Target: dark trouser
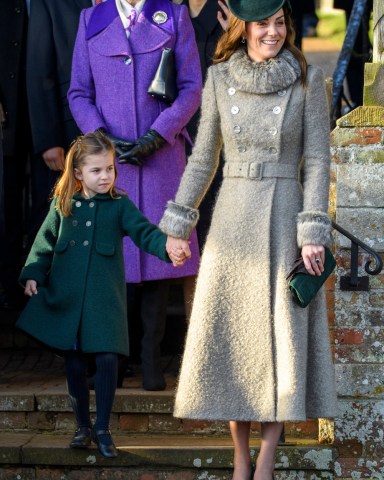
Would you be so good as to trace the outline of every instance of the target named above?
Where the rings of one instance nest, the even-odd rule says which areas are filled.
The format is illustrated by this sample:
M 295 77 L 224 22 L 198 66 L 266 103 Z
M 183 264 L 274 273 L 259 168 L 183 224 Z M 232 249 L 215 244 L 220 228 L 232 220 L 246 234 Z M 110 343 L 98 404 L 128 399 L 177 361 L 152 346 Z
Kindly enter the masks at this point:
M 91 423 L 89 409 L 90 398 L 89 389 L 87 378 L 87 370 L 90 354 L 85 354 L 79 351 L 69 351 L 64 354 L 68 390 L 78 427 L 91 427 Z M 117 383 L 118 355 L 114 353 L 99 353 L 94 354 L 96 366 L 95 382 L 96 408 L 97 418 L 94 426 L 95 430 L 108 430 L 110 417 Z
M 148 390 L 160 390 L 164 389 L 166 385 L 161 365 L 161 351 L 160 347 L 164 334 L 166 322 L 166 312 L 168 300 L 169 284 L 169 280 L 161 280 L 157 281 L 150 281 L 139 284 L 127 284 L 127 296 L 128 324 L 130 340 L 130 346 L 131 356 L 134 356 L 140 342 L 138 332 L 142 326 L 141 349 L 141 358 L 144 388 Z M 120 370 L 119 375 L 120 379 L 124 367 L 124 361 L 119 367 Z

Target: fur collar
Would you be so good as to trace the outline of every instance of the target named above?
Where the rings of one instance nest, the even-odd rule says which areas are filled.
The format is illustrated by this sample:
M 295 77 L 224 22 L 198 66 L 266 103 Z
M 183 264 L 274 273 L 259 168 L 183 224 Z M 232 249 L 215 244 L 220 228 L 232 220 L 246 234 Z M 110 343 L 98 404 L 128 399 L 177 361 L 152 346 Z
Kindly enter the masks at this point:
M 262 94 L 272 93 L 286 88 L 293 84 L 300 76 L 301 72 L 299 63 L 290 51 L 282 49 L 276 57 L 267 60 L 263 62 L 253 62 L 248 55 L 245 48 L 242 47 L 235 51 L 227 61 L 219 63 L 217 67 L 225 80 L 229 85 L 241 90 L 251 93 Z

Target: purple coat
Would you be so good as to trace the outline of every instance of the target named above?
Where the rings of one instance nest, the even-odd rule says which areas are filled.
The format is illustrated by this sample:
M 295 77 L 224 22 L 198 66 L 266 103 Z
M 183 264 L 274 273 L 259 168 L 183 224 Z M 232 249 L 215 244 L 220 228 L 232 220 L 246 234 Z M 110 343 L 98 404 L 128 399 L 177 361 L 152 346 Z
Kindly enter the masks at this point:
M 118 174 L 117 185 L 124 190 L 135 204 L 153 224 L 159 224 L 168 200 L 175 197 L 185 166 L 185 151 L 184 138 L 189 138 L 184 127 L 200 105 L 202 84 L 198 54 L 193 30 L 186 7 L 174 4 L 168 0 L 147 0 L 128 41 L 114 1 L 109 0 L 94 7 L 82 11 L 73 57 L 71 85 L 68 94 L 70 109 L 80 129 L 84 134 L 103 127 L 109 132 L 124 139 L 133 140 L 146 133 L 149 128 L 156 130 L 167 142 L 157 153 L 144 159 L 142 167 L 117 164 Z M 124 249 L 127 282 L 134 283 L 151 280 L 182 277 L 197 274 L 199 257 L 196 234 L 191 237 L 192 258 L 182 267 L 177 269 L 137 249 L 129 238 L 125 240 Z M 162 51 L 167 46 L 174 50 L 177 75 L 178 97 L 171 106 L 152 97 L 146 92 L 157 70 Z M 155 23 L 152 17 L 159 10 L 166 13 L 168 19 L 162 24 Z

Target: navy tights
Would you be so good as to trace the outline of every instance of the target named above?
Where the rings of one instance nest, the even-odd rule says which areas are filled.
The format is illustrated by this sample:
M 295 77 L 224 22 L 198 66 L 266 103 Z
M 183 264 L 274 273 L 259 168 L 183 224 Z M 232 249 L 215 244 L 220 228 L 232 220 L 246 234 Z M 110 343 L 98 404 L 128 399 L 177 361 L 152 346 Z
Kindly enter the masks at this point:
M 94 385 L 95 383 L 96 407 L 96 421 L 94 426 L 95 430 L 107 430 L 109 427 L 109 421 L 117 383 L 118 361 L 118 355 L 114 353 L 98 353 L 93 355 L 95 355 L 96 370 Z M 90 396 L 87 378 L 87 369 L 89 354 L 87 355 L 78 351 L 67 351 L 64 356 L 67 379 L 68 392 L 71 400 L 78 427 L 91 427 L 91 423 L 89 410 Z

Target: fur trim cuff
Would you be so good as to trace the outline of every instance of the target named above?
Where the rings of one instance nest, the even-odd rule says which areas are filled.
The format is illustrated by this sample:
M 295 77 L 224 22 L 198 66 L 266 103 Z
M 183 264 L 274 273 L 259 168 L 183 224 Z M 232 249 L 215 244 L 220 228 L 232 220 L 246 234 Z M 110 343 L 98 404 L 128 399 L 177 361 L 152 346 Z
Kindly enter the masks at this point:
M 298 221 L 297 228 L 297 241 L 299 248 L 305 245 L 309 244 L 329 246 L 331 245 L 331 222 L 326 213 L 319 211 L 307 211 L 299 213 L 297 221 Z
M 160 222 L 159 227 L 165 234 L 178 238 L 188 240 L 194 227 L 196 226 L 199 218 L 199 211 L 191 207 L 178 204 L 170 200 L 167 204 L 167 208 Z

